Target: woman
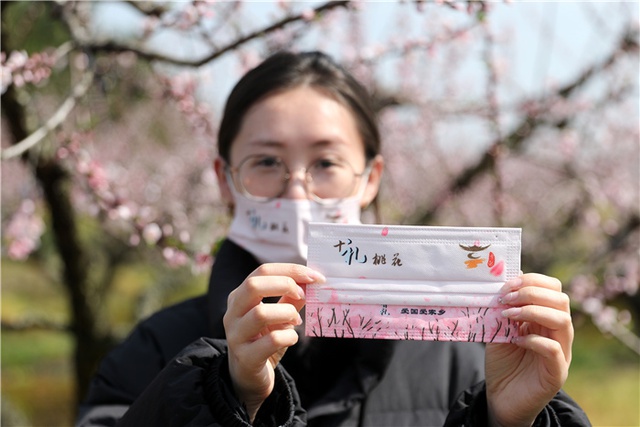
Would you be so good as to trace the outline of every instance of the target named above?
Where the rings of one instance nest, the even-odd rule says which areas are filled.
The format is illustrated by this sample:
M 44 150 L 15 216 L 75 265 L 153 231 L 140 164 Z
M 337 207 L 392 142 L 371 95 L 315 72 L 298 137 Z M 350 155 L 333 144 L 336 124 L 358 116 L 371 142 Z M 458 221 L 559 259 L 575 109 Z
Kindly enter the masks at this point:
M 242 78 L 229 97 L 219 132 L 219 156 L 214 163 L 223 197 L 235 208 L 233 222 L 213 266 L 208 294 L 161 311 L 139 325 L 125 342 L 106 357 L 80 410 L 78 425 L 307 425 L 338 426 L 357 425 L 494 425 L 499 426 L 542 425 L 589 425 L 588 419 L 576 403 L 560 390 L 568 374 L 573 334 L 568 300 L 557 279 L 528 273 L 504 286 L 503 303 L 511 306 L 504 315 L 523 324 L 522 337 L 513 344 L 481 344 L 467 343 L 308 338 L 298 333 L 304 301 L 303 285 L 325 280 L 320 273 L 303 266 L 306 257 L 305 226 L 310 221 L 359 222 L 360 210 L 376 198 L 383 167 L 378 130 L 367 93 L 349 74 L 323 53 L 275 54 Z

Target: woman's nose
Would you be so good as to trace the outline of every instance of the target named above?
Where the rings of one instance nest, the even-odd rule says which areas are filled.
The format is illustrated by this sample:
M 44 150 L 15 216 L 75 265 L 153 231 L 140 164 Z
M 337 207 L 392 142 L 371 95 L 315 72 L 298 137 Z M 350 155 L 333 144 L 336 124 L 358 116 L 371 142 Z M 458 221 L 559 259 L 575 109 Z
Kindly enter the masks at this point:
M 290 177 L 287 183 L 287 187 L 285 192 L 283 195 L 284 198 L 295 199 L 307 199 L 308 197 L 306 181 L 306 168 L 299 168 L 294 171 L 290 171 Z

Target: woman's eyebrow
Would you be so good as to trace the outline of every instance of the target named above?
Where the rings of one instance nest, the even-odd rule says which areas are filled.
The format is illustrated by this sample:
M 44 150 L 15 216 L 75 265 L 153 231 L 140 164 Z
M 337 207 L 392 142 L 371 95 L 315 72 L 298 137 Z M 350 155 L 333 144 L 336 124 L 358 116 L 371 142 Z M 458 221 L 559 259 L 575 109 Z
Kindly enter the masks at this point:
M 285 144 L 281 142 L 275 140 L 267 139 L 258 139 L 251 141 L 246 144 L 252 147 L 258 147 L 262 148 L 266 147 L 273 148 L 280 148 L 278 149 L 284 148 Z
M 333 137 L 331 138 L 327 138 L 316 141 L 310 145 L 314 148 L 338 147 L 342 146 L 347 145 L 347 143 L 344 139 L 337 137 Z

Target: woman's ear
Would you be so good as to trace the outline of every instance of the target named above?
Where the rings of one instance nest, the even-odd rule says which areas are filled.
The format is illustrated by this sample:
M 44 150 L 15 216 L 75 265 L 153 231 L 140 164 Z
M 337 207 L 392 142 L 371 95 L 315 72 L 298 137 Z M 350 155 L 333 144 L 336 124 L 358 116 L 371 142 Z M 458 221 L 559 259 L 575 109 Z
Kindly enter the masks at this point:
M 374 200 L 377 195 L 379 190 L 384 167 L 384 161 L 382 155 L 377 155 L 370 161 L 371 169 L 361 202 L 361 208 L 365 208 Z
M 230 205 L 234 204 L 233 203 L 233 197 L 231 192 L 230 185 L 234 185 L 232 183 L 228 182 L 227 175 L 225 172 L 227 162 L 219 156 L 214 161 L 213 166 L 216 174 L 220 192 L 222 199 Z

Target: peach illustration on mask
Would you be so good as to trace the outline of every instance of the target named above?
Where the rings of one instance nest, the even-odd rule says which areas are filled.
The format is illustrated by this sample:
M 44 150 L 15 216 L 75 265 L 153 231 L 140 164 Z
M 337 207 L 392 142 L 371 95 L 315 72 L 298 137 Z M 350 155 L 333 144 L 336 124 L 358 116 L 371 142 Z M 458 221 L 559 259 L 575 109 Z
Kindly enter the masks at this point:
M 487 259 L 481 257 L 481 252 L 487 250 L 491 245 L 482 246 L 479 241 L 475 241 L 474 244 L 469 246 L 461 244 L 458 245 L 465 251 L 468 252 L 467 257 L 468 259 L 464 262 L 467 269 L 473 269 L 487 261 L 487 266 L 490 270 L 491 274 L 497 277 L 501 275 L 504 271 L 505 267 L 504 261 L 498 261 L 496 264 L 496 258 L 494 252 L 489 252 Z
M 504 270 L 505 266 L 505 265 L 504 261 L 500 261 L 492 267 L 490 271 L 491 274 L 497 277 L 501 276 Z

